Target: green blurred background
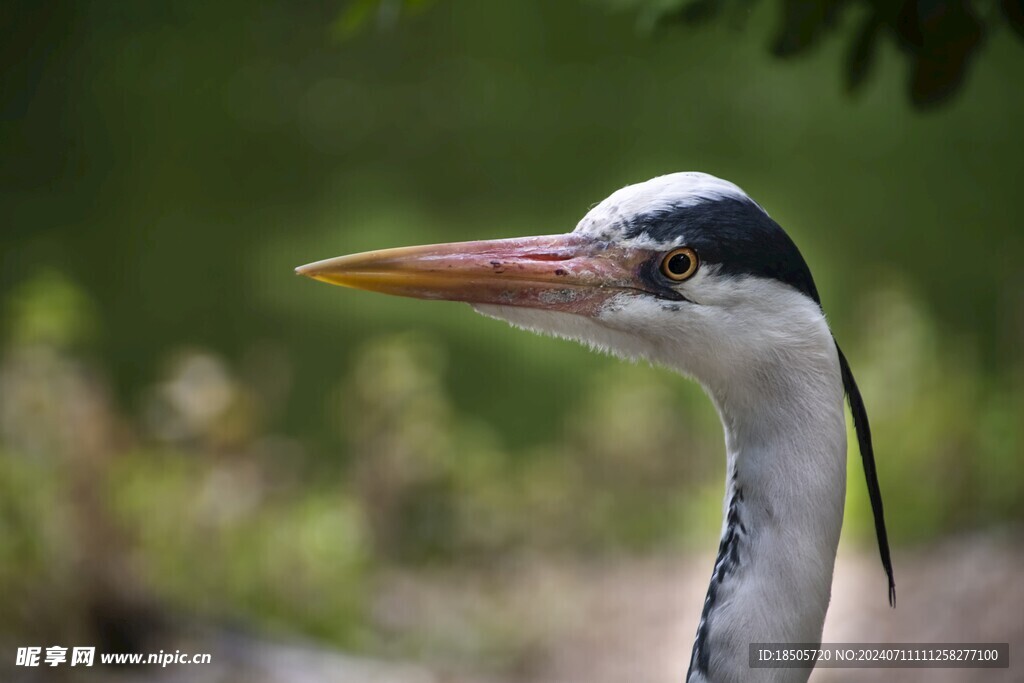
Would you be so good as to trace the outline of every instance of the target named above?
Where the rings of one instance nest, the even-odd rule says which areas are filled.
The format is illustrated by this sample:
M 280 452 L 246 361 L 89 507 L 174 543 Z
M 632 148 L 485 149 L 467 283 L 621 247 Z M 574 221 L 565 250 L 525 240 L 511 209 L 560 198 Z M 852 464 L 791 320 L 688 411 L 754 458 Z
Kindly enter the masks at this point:
M 5 660 L 19 644 L 88 641 L 118 652 L 211 623 L 273 639 L 303 638 L 329 648 L 535 680 L 543 637 L 481 587 L 479 606 L 462 610 L 458 628 L 437 627 L 429 608 L 408 624 L 384 609 L 400 582 L 498 584 L 514 567 L 553 563 L 579 573 L 627 558 L 697 556 L 703 578 L 718 534 L 723 463 L 718 417 L 697 388 L 662 370 L 628 366 L 565 342 L 518 333 L 455 304 L 408 301 L 326 287 L 292 275 L 295 265 L 343 253 L 406 244 L 569 231 L 587 208 L 620 186 L 679 169 L 708 171 L 744 186 L 791 233 L 813 269 L 826 311 L 862 385 L 872 422 L 899 581 L 914 582 L 899 562 L 957 538 L 992 538 L 1005 557 L 1017 557 L 1024 509 L 1024 234 L 1020 196 L 1024 170 L 1024 47 L 1004 32 L 991 35 L 960 94 L 946 107 L 921 115 L 904 101 L 905 66 L 893 46 L 881 47 L 876 75 L 856 99 L 844 94 L 838 76 L 845 45 L 828 41 L 804 59 L 778 62 L 764 49 L 775 6 L 757 4 L 743 25 L 647 31 L 629 3 L 449 1 L 362 20 L 341 2 L 16 3 L 5 21 L 0 212 L 0 644 Z M 873 537 L 857 451 L 853 450 L 844 543 L 874 563 Z M 880 569 L 869 584 L 884 601 Z

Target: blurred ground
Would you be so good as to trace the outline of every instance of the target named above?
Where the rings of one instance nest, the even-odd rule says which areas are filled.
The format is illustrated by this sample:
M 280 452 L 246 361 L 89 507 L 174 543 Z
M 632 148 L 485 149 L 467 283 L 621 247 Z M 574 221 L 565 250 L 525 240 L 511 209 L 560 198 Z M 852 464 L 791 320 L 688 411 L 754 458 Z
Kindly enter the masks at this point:
M 191 635 L 214 655 L 210 666 L 172 666 L 163 671 L 146 667 L 109 679 L 110 669 L 105 667 L 80 680 L 113 680 L 127 683 L 189 681 L 195 683 L 330 683 L 679 683 L 687 663 L 712 558 L 708 556 L 680 556 L 554 566 L 533 561 L 490 576 L 395 572 L 383 577 L 375 590 L 373 619 L 397 641 L 412 639 L 432 644 L 421 651 L 415 663 L 353 657 L 301 641 L 277 641 L 240 632 L 194 629 Z M 1007 535 L 974 535 L 911 551 L 897 552 L 898 608 L 892 611 L 885 603 L 883 575 L 874 556 L 843 547 L 840 553 L 824 640 L 828 642 L 1010 642 L 1012 663 L 1024 641 L 1024 583 L 1020 581 L 1024 552 Z M 901 680 L 933 683 L 974 681 L 990 683 L 1020 680 L 1017 667 L 997 670 L 885 669 L 817 669 L 811 680 L 825 683 Z M 508 634 L 505 652 L 468 651 L 478 632 L 504 627 Z

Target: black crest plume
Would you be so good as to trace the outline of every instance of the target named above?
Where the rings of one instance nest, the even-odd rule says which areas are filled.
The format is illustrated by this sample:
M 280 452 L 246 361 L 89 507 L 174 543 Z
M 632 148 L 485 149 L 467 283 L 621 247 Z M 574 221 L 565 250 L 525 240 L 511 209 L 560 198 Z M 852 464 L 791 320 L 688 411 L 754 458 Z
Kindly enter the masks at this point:
M 889 602 L 891 606 L 895 607 L 895 583 L 885 523 L 882 498 L 875 463 L 868 416 L 862 398 L 847 360 L 837 342 L 836 346 L 840 364 L 843 383 L 851 409 L 855 429 L 862 458 L 868 491 L 873 513 L 874 522 L 881 559 L 888 578 Z

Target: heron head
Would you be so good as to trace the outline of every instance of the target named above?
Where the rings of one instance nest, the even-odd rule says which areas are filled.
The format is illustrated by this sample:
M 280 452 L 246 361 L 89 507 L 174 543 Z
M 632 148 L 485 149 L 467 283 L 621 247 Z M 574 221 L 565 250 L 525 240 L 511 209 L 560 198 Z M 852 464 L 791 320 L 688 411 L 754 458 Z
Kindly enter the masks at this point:
M 702 173 L 676 173 L 618 190 L 587 213 L 572 232 L 566 234 L 391 249 L 329 259 L 297 268 L 297 273 L 338 285 L 411 297 L 468 302 L 479 312 L 531 330 L 569 338 L 623 356 L 667 364 L 708 382 L 731 372 L 747 372 L 750 360 L 776 357 L 828 333 L 811 275 L 795 244 L 764 210 L 733 184 Z
M 866 475 L 883 565 L 888 575 L 890 604 L 894 604 L 895 588 L 866 410 L 850 368 L 830 333 L 810 271 L 794 243 L 760 206 L 733 184 L 702 173 L 676 173 L 620 189 L 594 207 L 569 234 L 391 249 L 330 259 L 299 267 L 296 272 L 333 284 L 405 296 L 466 302 L 482 313 L 531 330 L 569 338 L 624 357 L 646 359 L 696 377 L 718 401 L 726 395 L 732 408 L 723 411 L 723 420 L 738 406 L 762 429 L 784 402 L 804 413 L 817 395 L 816 410 L 829 410 L 841 420 L 843 390 L 849 397 Z

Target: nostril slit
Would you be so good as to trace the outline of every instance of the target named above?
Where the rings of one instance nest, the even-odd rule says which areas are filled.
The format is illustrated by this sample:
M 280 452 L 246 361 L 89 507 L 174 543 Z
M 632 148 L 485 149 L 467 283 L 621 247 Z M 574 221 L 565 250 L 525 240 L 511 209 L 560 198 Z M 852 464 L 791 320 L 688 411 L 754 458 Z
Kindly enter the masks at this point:
M 536 252 L 522 255 L 521 257 L 525 260 L 540 261 L 544 262 L 549 261 L 565 261 L 573 258 L 573 254 L 568 252 Z

